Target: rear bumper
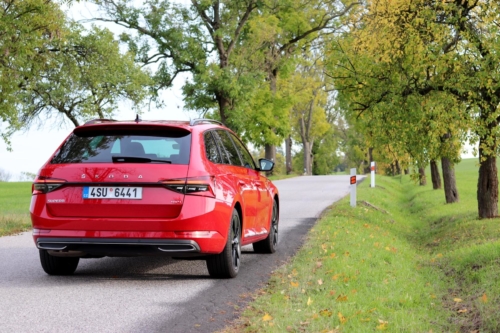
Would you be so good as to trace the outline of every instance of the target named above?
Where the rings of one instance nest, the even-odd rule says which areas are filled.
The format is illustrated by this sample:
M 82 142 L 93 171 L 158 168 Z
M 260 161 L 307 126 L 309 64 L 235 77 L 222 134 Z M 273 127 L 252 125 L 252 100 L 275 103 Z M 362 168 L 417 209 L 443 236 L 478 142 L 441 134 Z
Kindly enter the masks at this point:
M 162 239 L 133 239 L 129 238 L 125 239 L 101 238 L 56 238 L 38 237 L 36 241 L 37 248 L 43 250 L 48 250 L 50 254 L 57 256 L 131 256 L 160 255 L 185 257 L 200 255 L 200 247 L 196 241 L 190 240 Z
M 227 203 L 210 198 L 187 196 L 181 212 L 177 218 L 162 219 L 140 218 L 128 218 L 56 217 L 52 216 L 44 209 L 39 211 L 31 209 L 31 216 L 33 227 L 33 238 L 38 248 L 47 250 L 56 255 L 61 255 L 72 250 L 75 257 L 79 251 L 82 256 L 88 255 L 103 256 L 133 256 L 148 255 L 191 256 L 220 253 L 225 245 L 232 209 Z

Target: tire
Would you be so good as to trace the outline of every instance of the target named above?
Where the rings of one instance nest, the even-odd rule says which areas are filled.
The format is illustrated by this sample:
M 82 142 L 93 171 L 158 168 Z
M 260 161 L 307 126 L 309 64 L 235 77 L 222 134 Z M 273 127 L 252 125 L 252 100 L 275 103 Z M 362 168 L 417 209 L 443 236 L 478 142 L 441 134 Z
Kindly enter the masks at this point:
M 238 213 L 235 209 L 232 214 L 231 221 L 229 228 L 226 244 L 222 252 L 219 254 L 208 257 L 206 261 L 208 270 L 211 277 L 216 278 L 233 278 L 237 276 L 240 267 L 241 253 L 241 227 L 240 218 Z
M 50 255 L 46 250 L 39 250 L 40 257 L 40 261 L 43 269 L 47 274 L 52 275 L 72 275 L 75 271 L 78 265 L 80 258 L 78 257 L 58 257 Z
M 254 252 L 259 253 L 273 253 L 276 251 L 278 243 L 278 232 L 279 220 L 278 205 L 275 199 L 273 203 L 273 208 L 271 217 L 270 230 L 268 235 L 266 239 L 256 242 L 252 244 L 253 246 Z

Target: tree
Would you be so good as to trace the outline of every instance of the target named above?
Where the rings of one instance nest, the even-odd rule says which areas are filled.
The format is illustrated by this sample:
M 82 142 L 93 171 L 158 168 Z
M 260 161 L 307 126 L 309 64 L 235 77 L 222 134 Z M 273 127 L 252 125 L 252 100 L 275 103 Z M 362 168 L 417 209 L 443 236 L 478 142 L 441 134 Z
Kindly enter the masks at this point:
M 248 37 L 252 46 L 247 49 L 247 54 L 259 52 L 260 56 L 254 68 L 262 68 L 265 73 L 270 93 L 273 98 L 278 97 L 278 77 L 283 74 L 287 75 L 290 70 L 290 66 L 294 66 L 295 57 L 313 47 L 320 47 L 316 42 L 342 28 L 342 18 L 354 7 L 360 2 L 352 2 L 316 0 L 310 1 L 270 0 L 262 2 L 261 15 L 254 17 L 251 26 L 252 30 Z M 276 125 L 276 119 L 280 119 L 289 110 L 285 109 L 271 117 L 266 118 L 268 123 L 263 123 L 261 129 L 265 136 L 283 138 L 288 134 Z M 265 143 L 266 158 L 274 160 L 276 143 L 270 141 Z M 291 153 L 291 138 L 286 140 L 286 151 Z M 291 156 L 286 155 L 286 164 L 291 166 Z
M 332 70 L 335 88 L 339 91 L 339 98 L 344 107 L 366 133 L 369 128 L 377 134 L 366 136 L 376 147 L 391 146 L 396 158 L 409 154 L 414 162 L 421 168 L 431 160 L 442 156 L 456 160 L 459 150 L 456 144 L 444 149 L 447 143 L 441 140 L 445 134 L 457 139 L 463 139 L 469 125 L 470 117 L 462 111 L 468 108 L 463 95 L 453 93 L 456 88 L 445 88 L 444 83 L 451 83 L 440 74 L 449 72 L 449 64 L 453 59 L 451 52 L 457 42 L 454 38 L 450 38 L 449 27 L 440 24 L 430 27 L 436 20 L 436 12 L 426 7 L 429 2 L 419 1 L 402 1 L 398 2 L 380 1 L 368 3 L 367 10 L 369 14 L 362 17 L 362 24 L 355 26 L 350 35 L 338 41 L 332 49 L 333 57 Z M 437 41 L 436 36 L 446 36 Z M 445 188 L 449 179 L 445 177 Z M 380 43 L 373 43 L 375 37 Z
M 337 153 L 338 145 L 338 138 L 332 125 L 327 132 L 320 138 L 314 141 L 313 148 L 312 147 L 313 160 L 312 175 L 327 175 L 332 173 L 337 165 L 339 165 L 341 162 L 340 158 Z
M 121 54 L 118 43 L 114 39 L 114 35 L 109 30 L 99 28 L 94 26 L 90 31 L 85 31 L 83 27 L 70 21 L 65 28 L 66 38 L 55 45 L 48 51 L 51 52 L 50 66 L 40 73 L 40 78 L 27 88 L 22 90 L 20 94 L 22 102 L 18 107 L 19 117 L 26 128 L 36 121 L 40 121 L 51 116 L 55 112 L 72 122 L 74 126 L 79 126 L 84 119 L 111 117 L 116 110 L 120 100 L 126 99 L 137 105 L 148 96 L 151 83 L 149 75 L 136 65 L 132 54 Z
M 28 128 L 35 122 L 45 123 L 46 119 L 58 114 L 77 126 L 85 119 L 109 116 L 116 110 L 118 101 L 128 99 L 136 105 L 147 97 L 150 83 L 149 75 L 135 64 L 133 55 L 121 53 L 113 34 L 107 30 L 94 27 L 88 32 L 80 25 L 66 20 L 58 5 L 50 1 L 24 0 L 3 2 L 2 20 L 0 20 L 0 98 L 0 119 L 9 124 L 6 132 L 0 133 L 8 144 L 8 138 L 14 131 Z
M 57 4 L 49 0 L 1 0 L 0 6 L 0 120 L 9 124 L 8 129 L 0 134 L 10 148 L 8 139 L 13 132 L 22 126 L 17 116 L 17 108 L 20 102 L 18 92 L 22 89 L 28 88 L 33 81 L 37 80 L 41 72 L 44 71 L 49 62 L 50 55 L 47 49 L 51 47 L 53 41 L 63 36 L 62 27 L 64 20 L 64 15 Z
M 132 1 L 99 0 L 95 2 L 105 10 L 105 16 L 98 19 L 102 21 L 113 22 L 128 29 L 121 37 L 137 55 L 137 60 L 144 65 L 156 65 L 154 77 L 157 90 L 170 87 L 179 73 L 188 72 L 192 76 L 184 83 L 183 90 L 187 107 L 199 111 L 204 114 L 211 113 L 237 132 L 242 122 L 234 112 L 235 101 L 242 93 L 238 75 L 234 74 L 233 54 L 242 44 L 242 34 L 249 19 L 257 7 L 257 0 L 233 1 L 202 1 L 192 0 L 190 8 L 165 0 L 149 0 L 138 6 Z
M 326 29 L 333 30 L 337 28 L 339 18 L 351 9 L 355 4 L 344 5 L 342 1 L 291 1 L 287 0 L 203 1 L 192 0 L 190 8 L 163 0 L 147 0 L 142 7 L 136 7 L 132 1 L 97 0 L 107 14 L 100 20 L 118 23 L 130 30 L 123 38 L 138 55 L 137 59 L 145 64 L 157 64 L 156 78 L 158 89 L 169 87 L 179 72 L 189 72 L 192 76 L 184 85 L 183 90 L 187 107 L 217 117 L 235 131 L 248 133 L 247 124 L 257 122 L 261 125 L 259 131 L 265 139 L 266 157 L 274 159 L 275 146 L 290 132 L 289 124 L 280 120 L 287 119 L 289 108 L 286 94 L 278 93 L 278 76 L 289 64 L 287 59 L 316 38 L 319 31 Z M 246 113 L 250 105 L 255 107 L 250 115 Z M 260 134 L 251 133 L 245 136 L 255 138 Z
M 306 175 L 312 175 L 313 167 L 313 148 L 315 141 L 322 137 L 331 128 L 326 118 L 325 107 L 327 103 L 327 95 L 324 89 L 323 79 L 321 73 L 321 68 L 311 61 L 304 60 L 296 72 L 290 80 L 295 90 L 294 99 L 294 103 L 292 111 L 292 127 L 296 136 L 299 137 L 302 144 L 304 157 L 304 167 Z

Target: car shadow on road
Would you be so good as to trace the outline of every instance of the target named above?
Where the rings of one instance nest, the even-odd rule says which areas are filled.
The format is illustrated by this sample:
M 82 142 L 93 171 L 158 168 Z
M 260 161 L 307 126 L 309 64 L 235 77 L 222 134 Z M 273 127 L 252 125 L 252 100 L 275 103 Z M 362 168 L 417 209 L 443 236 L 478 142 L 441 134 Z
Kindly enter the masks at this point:
M 209 277 L 204 260 L 196 260 L 190 261 L 190 265 L 181 264 L 186 261 L 173 259 L 169 257 L 134 257 L 122 258 L 118 257 L 116 258 L 80 259 L 80 265 L 71 279 L 100 280 L 104 279 L 113 280 L 189 280 L 208 279 Z

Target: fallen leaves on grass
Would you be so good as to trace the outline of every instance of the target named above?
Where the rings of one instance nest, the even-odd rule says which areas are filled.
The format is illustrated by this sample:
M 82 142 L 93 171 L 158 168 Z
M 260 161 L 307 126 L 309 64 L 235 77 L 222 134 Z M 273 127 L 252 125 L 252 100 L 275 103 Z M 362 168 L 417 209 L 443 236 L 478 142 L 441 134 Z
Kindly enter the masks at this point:
M 266 322 L 271 320 L 273 319 L 272 316 L 271 317 L 268 313 L 264 313 L 266 314 L 262 317 L 262 321 Z
M 387 329 L 388 321 L 385 321 L 380 319 L 378 320 L 379 324 L 376 328 L 378 329 L 376 330 L 385 330 Z
M 331 317 L 333 314 L 333 312 L 328 309 L 322 309 L 324 310 L 320 310 L 319 314 L 324 317 Z

